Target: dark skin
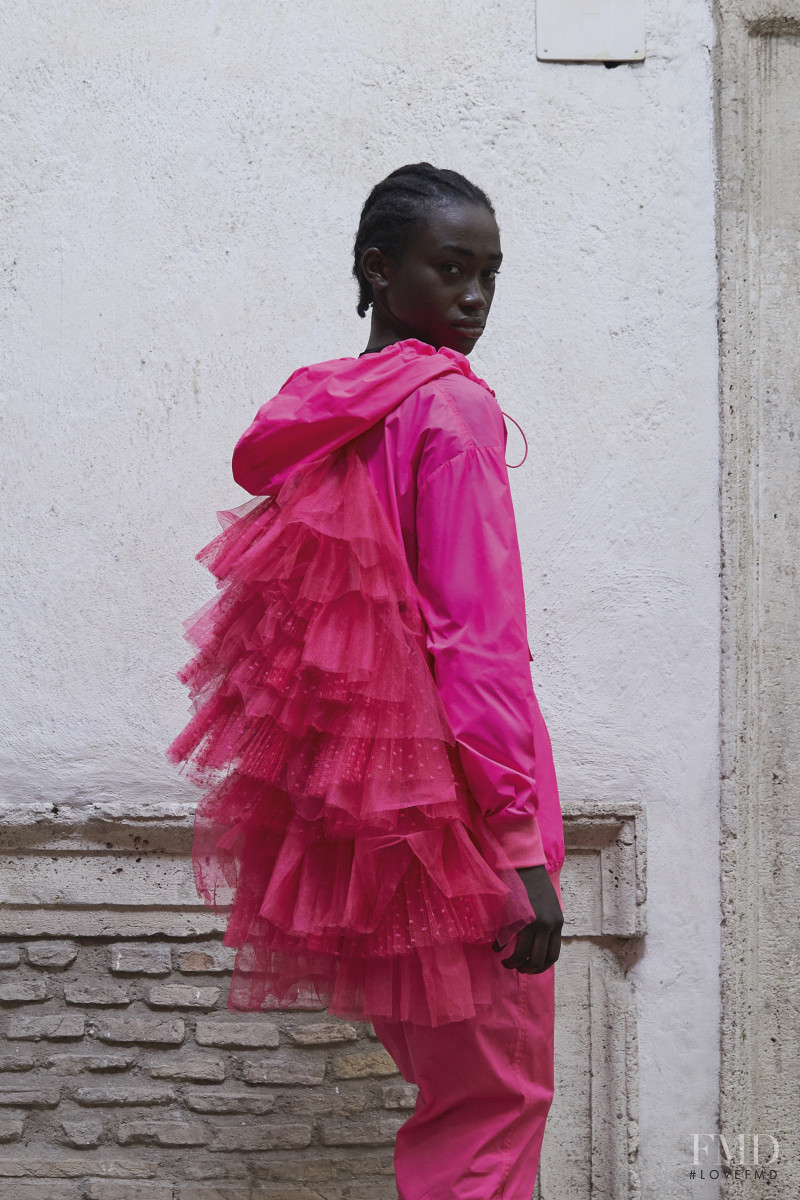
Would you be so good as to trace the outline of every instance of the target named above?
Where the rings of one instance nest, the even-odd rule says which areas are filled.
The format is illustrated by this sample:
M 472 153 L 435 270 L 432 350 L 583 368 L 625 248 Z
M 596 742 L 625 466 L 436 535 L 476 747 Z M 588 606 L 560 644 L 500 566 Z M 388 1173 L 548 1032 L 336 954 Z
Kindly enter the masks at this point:
M 494 217 L 484 206 L 456 201 L 430 207 L 424 221 L 414 230 L 400 259 L 390 259 L 374 246 L 362 255 L 362 269 L 372 289 L 373 301 L 370 335 L 365 352 L 373 352 L 410 337 L 439 348 L 445 346 L 469 355 L 482 333 L 493 301 L 497 271 L 502 260 L 499 231 Z M 513 954 L 501 960 L 504 967 L 528 974 L 540 973 L 554 964 L 560 955 L 563 914 L 555 889 L 544 865 L 518 868 L 536 919 L 517 934 Z M 497 953 L 504 949 L 495 942 L 492 947 Z

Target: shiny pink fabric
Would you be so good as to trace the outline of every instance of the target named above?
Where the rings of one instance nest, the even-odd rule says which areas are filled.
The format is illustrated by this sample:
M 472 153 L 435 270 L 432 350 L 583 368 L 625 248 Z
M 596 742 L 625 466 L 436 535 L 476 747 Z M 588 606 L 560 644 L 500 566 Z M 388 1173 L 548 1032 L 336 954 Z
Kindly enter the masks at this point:
M 403 546 L 392 529 L 354 440 L 295 473 L 276 492 L 222 515 L 223 532 L 198 554 L 218 581 L 218 597 L 188 622 L 187 635 L 198 651 L 179 675 L 189 689 L 195 714 L 167 752 L 206 789 L 195 814 L 192 856 L 197 888 L 208 904 L 231 903 L 224 944 L 237 947 L 227 1004 L 247 1010 L 312 1004 L 341 1017 L 363 1019 L 369 1015 L 436 1026 L 473 1017 L 492 1004 L 483 975 L 486 945 L 506 942 L 535 918 L 527 890 L 471 794 L 429 661 L 425 626 Z
M 501 956 L 484 946 L 479 970 L 492 999 L 490 1015 L 450 1023 L 434 1030 L 413 1022 L 372 1018 L 375 1031 L 406 1080 L 419 1088 L 414 1112 L 397 1133 L 393 1159 L 399 1200 L 531 1200 L 539 1165 L 546 1124 L 554 1094 L 555 966 L 532 976 L 503 967 Z M 563 911 L 559 869 L 550 875 Z
M 415 1110 L 398 1132 L 393 1156 L 399 1200 L 532 1200 L 545 1129 L 554 1093 L 554 1041 L 555 967 L 532 976 L 506 969 L 486 946 L 484 972 L 494 997 L 491 1017 L 456 1022 L 436 1028 L 373 1019 L 374 1029 L 406 1080 L 419 1086 Z
M 563 827 L 549 736 L 531 683 L 521 562 L 505 457 L 507 431 L 494 393 L 472 372 L 464 355 L 410 339 L 358 359 L 344 358 L 300 369 L 260 411 L 233 451 L 233 474 L 238 483 L 256 496 L 272 493 L 300 467 L 355 439 L 388 518 L 405 548 L 425 622 L 432 670 L 455 737 L 468 784 L 489 826 L 515 867 L 545 864 L 550 873 L 557 871 L 564 861 Z

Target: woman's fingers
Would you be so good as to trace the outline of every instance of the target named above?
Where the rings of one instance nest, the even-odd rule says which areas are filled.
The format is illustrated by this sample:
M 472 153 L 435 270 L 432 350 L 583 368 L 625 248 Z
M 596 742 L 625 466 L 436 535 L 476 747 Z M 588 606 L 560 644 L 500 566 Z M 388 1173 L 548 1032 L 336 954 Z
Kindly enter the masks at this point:
M 564 922 L 564 915 L 558 895 L 544 865 L 527 868 L 518 868 L 518 872 L 526 887 L 535 920 L 518 933 L 513 953 L 501 961 L 504 966 L 528 974 L 540 973 L 554 964 L 560 956 L 562 930 Z M 501 950 L 496 940 L 492 949 Z
M 510 957 L 501 960 L 502 964 L 509 969 L 516 969 L 522 973 L 540 973 L 554 964 L 560 956 L 561 942 L 561 927 L 552 930 L 542 926 L 541 922 L 534 922 L 518 933 L 514 951 Z
M 561 945 L 561 927 L 551 933 L 549 941 L 548 952 L 548 965 L 551 965 L 557 961 L 560 955 Z
M 511 956 L 501 960 L 502 964 L 509 969 L 517 969 L 529 959 L 534 939 L 535 924 L 530 924 L 518 933 L 514 950 Z
M 551 965 L 547 959 L 547 955 L 550 936 L 546 929 L 535 933 L 529 958 L 517 968 L 521 973 L 528 974 L 540 973 Z

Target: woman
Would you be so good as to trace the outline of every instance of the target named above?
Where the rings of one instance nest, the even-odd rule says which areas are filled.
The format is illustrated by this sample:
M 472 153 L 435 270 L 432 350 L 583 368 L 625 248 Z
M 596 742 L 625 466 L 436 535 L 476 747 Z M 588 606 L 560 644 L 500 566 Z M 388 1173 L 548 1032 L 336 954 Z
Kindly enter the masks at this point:
M 363 209 L 353 257 L 361 317 L 372 307 L 370 337 L 362 355 L 300 369 L 261 410 L 234 450 L 233 475 L 246 490 L 269 498 L 247 512 L 206 556 L 231 590 L 225 619 L 195 632 L 206 653 L 187 676 L 205 705 L 171 752 L 177 760 L 201 747 L 200 766 L 237 765 L 198 810 L 195 851 L 198 885 L 210 899 L 222 881 L 238 888 L 225 942 L 240 947 L 229 1003 L 249 1009 L 315 995 L 339 1015 L 367 1015 L 406 1079 L 420 1087 L 417 1107 L 398 1135 L 394 1161 L 401 1200 L 530 1200 L 553 1089 L 553 978 L 563 922 L 558 882 L 565 851 L 550 741 L 531 686 L 520 558 L 505 460 L 506 430 L 494 394 L 470 371 L 466 357 L 484 332 L 502 256 L 498 229 L 488 197 L 462 176 L 422 163 L 399 168 L 374 188 Z M 237 578 L 228 563 L 246 564 Z M 499 954 L 516 933 L 511 954 Z

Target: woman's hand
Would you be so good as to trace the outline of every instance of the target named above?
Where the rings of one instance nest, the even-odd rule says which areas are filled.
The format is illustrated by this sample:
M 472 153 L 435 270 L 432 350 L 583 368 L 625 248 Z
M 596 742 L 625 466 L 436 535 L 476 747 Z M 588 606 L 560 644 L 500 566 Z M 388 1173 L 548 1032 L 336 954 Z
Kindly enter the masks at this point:
M 525 885 L 536 919 L 517 934 L 515 947 L 511 957 L 501 960 L 503 967 L 516 969 L 521 973 L 540 973 L 554 964 L 559 957 L 561 945 L 561 935 L 564 919 L 557 893 L 544 865 L 517 869 Z M 502 948 L 495 942 L 492 948 L 499 952 Z

